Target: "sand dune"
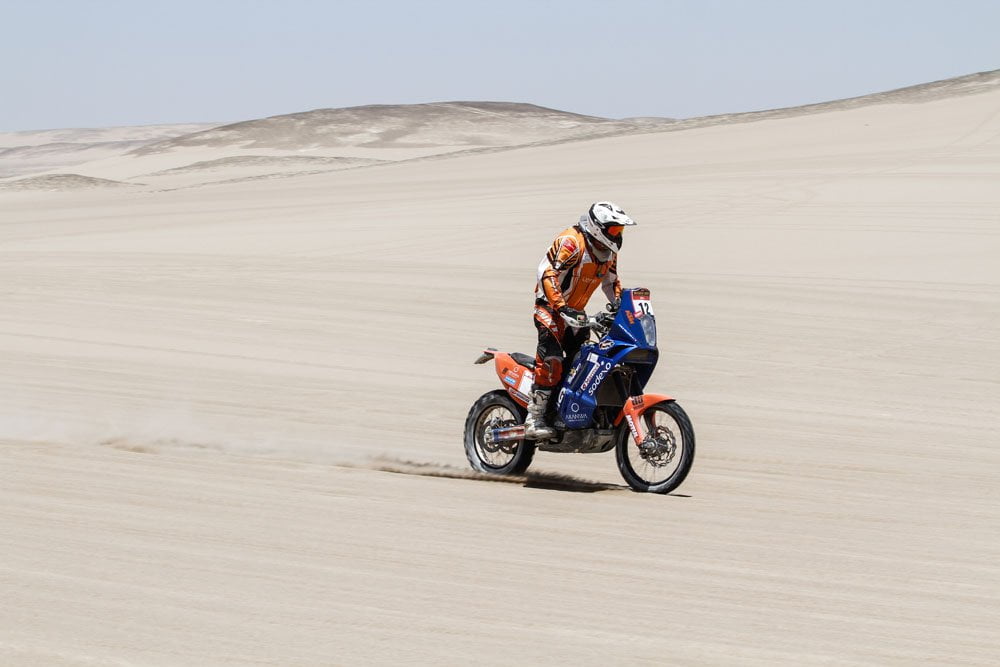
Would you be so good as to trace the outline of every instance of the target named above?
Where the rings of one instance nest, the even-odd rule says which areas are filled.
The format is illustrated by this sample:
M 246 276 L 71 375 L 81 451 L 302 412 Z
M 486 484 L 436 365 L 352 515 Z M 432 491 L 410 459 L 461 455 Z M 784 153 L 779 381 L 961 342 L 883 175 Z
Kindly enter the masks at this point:
M 150 188 L 196 186 L 214 182 L 312 172 L 324 164 L 329 170 L 385 162 L 472 151 L 654 129 L 672 124 L 670 119 L 647 118 L 612 120 L 570 113 L 531 105 L 491 102 L 454 102 L 410 105 L 378 105 L 337 109 L 325 109 L 247 121 L 170 135 L 158 141 L 138 141 L 132 150 L 107 149 L 107 155 L 93 155 L 89 161 L 74 154 L 84 150 L 97 151 L 97 145 L 67 144 L 66 155 L 59 155 L 55 145 L 20 147 L 7 160 L 9 175 L 35 173 L 48 166 L 80 165 L 76 171 L 92 177 L 149 182 Z M 191 176 L 194 171 L 206 172 L 210 165 L 239 163 L 244 169 L 231 178 L 218 179 L 208 174 L 203 181 Z M 170 180 L 148 178 L 148 174 L 162 175 L 169 172 Z M 44 151 L 46 162 L 27 151 Z M 0 152 L 0 168 L 6 163 Z
M 749 112 L 714 115 L 680 121 L 670 129 L 681 130 L 735 122 L 752 122 L 760 120 L 787 118 L 817 113 L 823 113 L 890 104 L 913 104 L 996 91 L 1000 86 L 1000 70 L 993 70 L 964 76 L 855 97 L 801 106 Z
M 294 169 L 305 167 L 356 166 L 378 164 L 378 160 L 354 158 L 295 156 L 284 157 L 272 156 L 236 156 L 228 158 L 201 161 L 188 165 L 150 174 L 151 176 L 198 171 L 224 171 L 241 168 L 263 166 L 270 168 L 281 166 L 287 166 Z
M 382 159 L 347 157 L 241 155 L 227 157 L 200 161 L 138 176 L 145 183 L 158 187 L 186 187 L 216 183 L 323 172 L 386 163 Z
M 112 180 L 92 177 L 69 173 L 57 173 L 40 176 L 28 177 L 0 182 L 0 190 L 10 191 L 27 190 L 41 190 L 48 191 L 75 190 L 108 187 L 122 187 L 130 184 Z
M 528 132 L 518 148 L 406 161 L 407 148 L 378 148 L 392 164 L 165 191 L 138 187 L 57 192 L 0 191 L 0 653 L 3 664 L 369 664 L 373 663 L 990 664 L 999 653 L 1000 497 L 997 487 L 1000 378 L 1000 93 L 993 74 L 925 88 L 914 97 L 780 113 L 563 142 Z M 674 496 L 629 493 L 608 456 L 539 454 L 528 475 L 497 484 L 466 471 L 460 433 L 470 403 L 498 383 L 489 369 L 471 364 L 483 344 L 530 352 L 535 342 L 530 319 L 534 268 L 548 241 L 593 199 L 616 199 L 639 221 L 620 256 L 624 282 L 651 288 L 660 328 L 661 362 L 649 388 L 676 396 L 692 416 L 700 447 L 691 476 Z M 222 148 L 186 146 L 154 155 L 115 157 L 122 171 L 155 159 L 189 177 L 232 175 L 247 166 Z M 428 152 L 464 142 L 465 130 Z
M 78 128 L 8 132 L 0 132 L 0 147 L 5 148 L 24 146 L 43 146 L 49 144 L 96 144 L 118 142 L 156 142 L 217 126 L 217 123 L 189 123 L 183 124 L 148 125 L 144 126 L 125 126 L 106 128 Z
M 133 148 L 147 143 L 142 141 L 125 141 L 119 142 L 79 143 L 58 142 L 40 145 L 22 146 L 7 148 L 0 148 L 0 180 L 21 175 L 59 169 L 95 160 L 124 154 Z
M 491 102 L 454 102 L 408 105 L 378 105 L 309 111 L 223 125 L 187 125 L 50 131 L 0 134 L 0 160 L 0 180 L 17 176 L 59 174 L 72 165 L 80 175 L 145 184 L 154 190 L 275 177 L 383 163 L 594 139 L 603 136 L 682 130 L 740 122 L 785 118 L 891 104 L 910 104 L 989 92 L 1000 86 L 1000 71 L 982 73 L 843 100 L 790 108 L 713 116 L 683 120 L 650 117 L 615 120 L 582 115 L 526 104 Z M 222 178 L 216 166 L 240 167 Z
M 408 105 L 375 105 L 335 109 L 323 109 L 231 124 L 170 139 L 137 149 L 133 153 L 141 155 L 195 146 L 286 149 L 290 150 L 308 147 L 336 147 L 355 146 L 384 148 L 393 146 L 421 148 L 443 146 L 463 147 L 502 146 L 566 137 L 578 137 L 596 133 L 630 128 L 639 124 L 656 123 L 648 119 L 644 122 L 617 121 L 565 112 L 531 105 L 496 102 L 449 102 Z M 661 124 L 670 124 L 670 119 L 660 119 Z
M 175 125 L 141 126 L 101 129 L 87 128 L 0 133 L 0 180 L 13 177 L 61 170 L 71 166 L 121 155 L 142 146 L 169 138 L 208 128 L 212 124 L 179 124 Z

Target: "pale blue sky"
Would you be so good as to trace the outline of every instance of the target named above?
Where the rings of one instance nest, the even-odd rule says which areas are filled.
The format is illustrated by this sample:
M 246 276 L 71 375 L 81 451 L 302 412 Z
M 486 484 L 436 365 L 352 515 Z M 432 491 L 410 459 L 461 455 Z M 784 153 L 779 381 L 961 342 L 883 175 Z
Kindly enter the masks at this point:
M 1000 67 L 1000 0 L 803 0 L 523 1 L 519 0 L 394 2 L 385 1 L 253 0 L 90 0 L 0 0 L 0 131 L 204 121 L 232 121 L 325 107 L 455 100 L 488 100 L 525 102 L 604 117 L 651 116 L 683 117 L 789 106 L 863 94 Z

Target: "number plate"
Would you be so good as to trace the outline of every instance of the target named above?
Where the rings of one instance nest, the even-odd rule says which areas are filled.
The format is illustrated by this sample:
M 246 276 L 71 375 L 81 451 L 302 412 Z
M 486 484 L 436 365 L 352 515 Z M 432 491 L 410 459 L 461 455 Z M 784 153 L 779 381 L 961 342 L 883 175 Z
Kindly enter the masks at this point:
M 646 315 L 654 315 L 653 310 L 650 302 L 648 296 L 637 298 L 633 297 L 633 305 L 635 317 L 640 318 Z

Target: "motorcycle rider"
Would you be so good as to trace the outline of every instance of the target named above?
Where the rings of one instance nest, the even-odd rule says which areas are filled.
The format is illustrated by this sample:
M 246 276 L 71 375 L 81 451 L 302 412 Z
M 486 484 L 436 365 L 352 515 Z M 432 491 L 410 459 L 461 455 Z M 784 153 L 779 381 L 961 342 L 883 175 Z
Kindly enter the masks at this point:
M 576 225 L 560 232 L 539 265 L 534 314 L 534 323 L 538 333 L 534 380 L 525 425 L 525 437 L 536 440 L 554 438 L 555 430 L 546 423 L 546 412 L 553 388 L 561 381 L 564 365 L 571 362 L 580 348 L 589 338 L 588 317 L 584 310 L 591 296 L 599 284 L 608 300 L 610 309 L 617 311 L 622 289 L 617 273 L 617 254 L 621 249 L 623 228 L 637 224 L 618 206 L 610 201 L 594 202 Z

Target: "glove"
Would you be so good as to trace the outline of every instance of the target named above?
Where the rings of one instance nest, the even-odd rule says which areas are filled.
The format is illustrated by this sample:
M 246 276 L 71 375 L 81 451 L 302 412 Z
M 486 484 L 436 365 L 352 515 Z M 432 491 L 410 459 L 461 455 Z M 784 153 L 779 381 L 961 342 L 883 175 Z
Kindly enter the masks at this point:
M 606 310 L 613 315 L 617 314 L 621 304 L 621 297 L 614 299 L 614 302 L 609 302 L 606 306 Z
M 585 312 L 571 308 L 567 306 L 564 306 L 558 310 L 560 314 L 569 325 L 574 328 L 580 328 L 588 326 L 588 318 Z

